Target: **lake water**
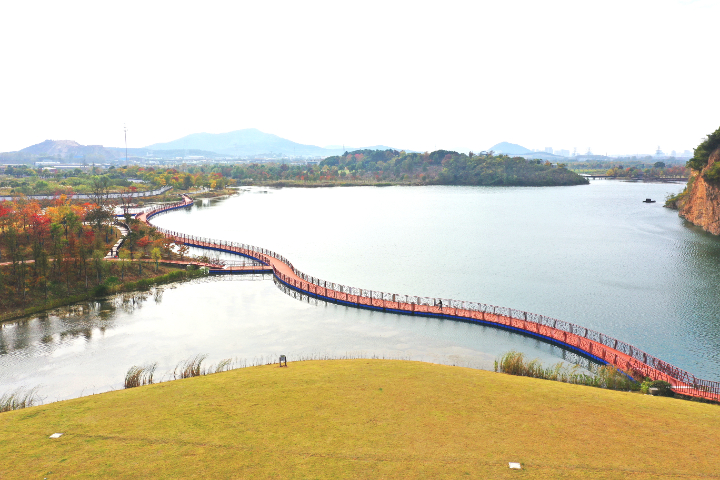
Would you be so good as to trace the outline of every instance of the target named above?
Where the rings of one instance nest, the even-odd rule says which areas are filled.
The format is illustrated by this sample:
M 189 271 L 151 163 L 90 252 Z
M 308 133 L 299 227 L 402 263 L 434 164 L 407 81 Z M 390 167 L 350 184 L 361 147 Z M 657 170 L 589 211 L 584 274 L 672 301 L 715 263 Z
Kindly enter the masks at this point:
M 225 200 L 200 202 L 193 208 L 156 217 L 154 224 L 186 233 L 262 246 L 280 252 L 307 274 L 348 285 L 395 293 L 469 300 L 521 309 L 563 319 L 619 338 L 701 377 L 720 381 L 720 295 L 720 241 L 681 220 L 676 212 L 661 207 L 666 194 L 679 192 L 684 185 L 600 181 L 585 186 L 549 188 L 417 187 L 290 189 L 251 188 Z M 158 374 L 168 379 L 175 364 L 196 354 L 208 354 L 208 364 L 227 358 L 251 363 L 285 354 L 291 359 L 306 356 L 382 356 L 490 368 L 495 357 L 513 348 L 553 364 L 564 355 L 561 349 L 496 329 L 457 322 L 378 313 L 317 302 L 301 302 L 282 293 L 268 276 L 211 278 L 162 288 L 143 296 L 118 297 L 74 311 L 65 309 L 3 325 L 0 331 L 0 391 L 39 385 L 48 401 L 120 388 L 127 368 L 136 363 L 158 362 Z M 647 197 L 659 200 L 653 204 L 641 203 Z

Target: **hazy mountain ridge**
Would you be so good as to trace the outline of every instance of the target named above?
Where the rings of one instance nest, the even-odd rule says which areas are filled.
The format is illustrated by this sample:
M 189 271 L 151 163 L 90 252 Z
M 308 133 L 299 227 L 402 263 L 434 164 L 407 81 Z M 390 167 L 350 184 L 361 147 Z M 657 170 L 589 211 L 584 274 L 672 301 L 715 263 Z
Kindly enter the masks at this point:
M 195 133 L 169 142 L 157 143 L 141 148 L 127 148 L 128 157 L 162 158 L 166 159 L 196 157 L 214 158 L 219 157 L 252 157 L 256 156 L 281 157 L 328 157 L 355 150 L 403 150 L 383 145 L 378 145 L 363 147 L 337 146 L 323 147 L 298 143 L 254 128 L 250 128 L 231 132 L 217 134 L 203 133 Z M 82 145 L 72 140 L 46 140 L 18 151 L 0 153 L 0 157 L 5 161 L 26 161 L 44 157 L 65 162 L 84 161 L 124 161 L 126 153 L 125 147 L 105 147 L 101 145 Z
M 25 161 L 40 158 L 67 163 L 75 163 L 85 161 L 124 161 L 126 153 L 125 147 L 105 147 L 101 145 L 82 145 L 72 140 L 46 140 L 40 143 L 30 146 L 15 152 L 6 152 L 0 153 L 0 159 L 7 161 Z M 128 157 L 152 157 L 171 158 L 193 156 L 212 158 L 222 156 L 214 152 L 194 149 L 152 150 L 145 148 L 127 148 Z
M 531 150 L 524 147 L 520 145 L 507 142 L 501 142 L 489 148 L 488 151 L 492 151 L 498 154 L 519 155 L 533 153 Z
M 362 149 L 385 150 L 392 148 L 380 145 L 359 148 L 338 146 L 322 147 L 298 143 L 272 134 L 266 133 L 254 128 L 249 128 L 220 134 L 200 133 L 191 134 L 173 141 L 150 145 L 145 148 L 155 151 L 171 149 L 196 149 L 210 151 L 229 156 L 238 157 L 267 154 L 293 156 L 317 156 L 324 157 L 341 154 L 346 151 Z
M 114 158 L 114 154 L 101 145 L 82 145 L 72 140 L 46 140 L 42 142 L 25 148 L 19 151 L 20 154 L 40 156 L 54 156 L 58 155 L 62 158 L 70 158 L 91 156 L 98 157 L 106 157 Z
M 183 149 L 161 150 L 153 150 L 146 148 L 128 148 L 127 151 L 129 157 L 152 157 L 169 158 L 193 156 L 210 158 L 221 157 L 221 155 L 215 152 L 195 149 Z M 125 147 L 106 147 L 106 149 L 114 153 L 115 157 L 123 161 L 125 157 Z

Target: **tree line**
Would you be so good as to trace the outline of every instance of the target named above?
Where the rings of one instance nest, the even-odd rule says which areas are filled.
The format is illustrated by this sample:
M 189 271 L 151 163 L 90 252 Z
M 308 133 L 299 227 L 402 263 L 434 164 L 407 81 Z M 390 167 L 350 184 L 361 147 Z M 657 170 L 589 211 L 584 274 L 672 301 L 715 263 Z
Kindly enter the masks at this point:
M 159 259 L 188 254 L 186 245 L 177 248 L 155 229 L 143 224 L 127 215 L 124 219 L 130 229 L 118 261 L 108 262 L 104 258 L 121 235 L 113 225 L 115 207 L 99 191 L 95 202 L 78 203 L 69 196 L 61 195 L 51 201 L 40 202 L 22 197 L 0 203 L 0 310 L 5 311 L 89 292 L 110 284 L 139 278 L 152 272 L 143 272 L 143 262 L 129 263 L 133 258 L 155 259 L 155 272 L 159 271 Z M 95 181 L 101 185 L 103 180 Z

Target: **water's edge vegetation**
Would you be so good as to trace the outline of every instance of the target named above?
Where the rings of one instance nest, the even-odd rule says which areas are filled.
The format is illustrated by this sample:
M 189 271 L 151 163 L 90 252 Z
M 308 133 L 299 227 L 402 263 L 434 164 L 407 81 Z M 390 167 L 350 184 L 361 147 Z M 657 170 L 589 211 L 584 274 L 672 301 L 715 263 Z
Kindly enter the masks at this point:
M 109 277 L 88 292 L 54 299 L 47 302 L 22 309 L 3 312 L 0 316 L 0 323 L 13 320 L 19 318 L 33 315 L 60 307 L 83 302 L 95 298 L 99 298 L 114 294 L 121 293 L 146 290 L 153 286 L 194 279 L 207 275 L 207 269 L 191 268 L 187 269 L 175 269 L 159 275 L 153 274 L 147 268 L 148 276 L 134 281 L 119 282 L 117 277 Z

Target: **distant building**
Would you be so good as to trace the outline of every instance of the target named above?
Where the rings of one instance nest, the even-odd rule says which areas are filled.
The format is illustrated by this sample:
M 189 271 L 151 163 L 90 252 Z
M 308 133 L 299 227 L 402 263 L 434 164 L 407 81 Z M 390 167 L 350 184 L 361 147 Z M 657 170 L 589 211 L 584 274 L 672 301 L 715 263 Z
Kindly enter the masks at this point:
M 553 148 L 551 147 L 545 147 L 544 150 L 544 152 L 552 154 L 553 152 Z

